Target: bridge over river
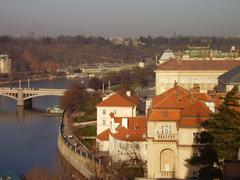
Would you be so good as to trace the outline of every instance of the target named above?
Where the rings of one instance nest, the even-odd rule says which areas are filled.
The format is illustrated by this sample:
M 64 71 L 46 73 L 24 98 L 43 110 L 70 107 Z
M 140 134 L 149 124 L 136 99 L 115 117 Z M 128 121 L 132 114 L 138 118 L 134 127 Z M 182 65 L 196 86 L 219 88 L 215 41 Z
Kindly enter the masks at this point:
M 0 90 L 0 95 L 8 97 L 12 99 L 16 100 L 18 106 L 22 106 L 26 105 L 27 106 L 31 106 L 32 104 L 32 98 L 36 97 L 45 96 L 63 96 L 66 89 L 56 89 L 38 88 L 29 88 L 31 87 L 26 88 L 22 88 L 21 86 L 21 82 L 19 82 L 19 87 L 17 88 L 5 87 L 1 87 Z

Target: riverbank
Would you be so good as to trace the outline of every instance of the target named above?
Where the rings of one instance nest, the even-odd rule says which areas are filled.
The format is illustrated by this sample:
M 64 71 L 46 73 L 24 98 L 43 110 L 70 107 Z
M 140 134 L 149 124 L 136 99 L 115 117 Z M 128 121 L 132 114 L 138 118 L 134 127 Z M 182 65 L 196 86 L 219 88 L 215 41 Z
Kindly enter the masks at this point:
M 35 82 L 49 80 L 64 79 L 66 78 L 64 76 L 60 76 L 58 77 L 54 78 L 56 79 L 51 79 L 48 77 L 43 77 L 35 78 L 33 79 L 29 78 L 30 80 L 30 82 Z M 9 80 L 7 81 L 0 81 L 0 85 L 7 85 L 5 84 L 10 85 L 19 83 L 19 80 Z M 28 82 L 28 79 L 21 79 L 21 82 L 24 83 Z
M 72 134 L 69 135 L 68 128 L 67 117 L 63 114 L 59 122 L 59 128 L 58 147 L 60 152 L 67 161 L 83 175 L 88 179 L 96 179 L 96 177 L 99 177 L 103 175 L 99 174 L 103 172 L 103 166 L 101 158 L 97 154 L 90 151 L 84 147 L 82 147 L 79 143 L 77 147 L 75 144 L 77 144 L 75 142 Z

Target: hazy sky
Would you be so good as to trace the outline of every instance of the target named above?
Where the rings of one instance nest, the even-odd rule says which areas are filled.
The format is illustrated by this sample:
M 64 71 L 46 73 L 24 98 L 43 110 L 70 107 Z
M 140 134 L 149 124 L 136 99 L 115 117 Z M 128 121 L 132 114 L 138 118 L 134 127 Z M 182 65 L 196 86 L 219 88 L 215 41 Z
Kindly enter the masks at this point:
M 240 0 L 0 0 L 0 34 L 18 35 L 26 35 L 30 32 L 34 32 L 37 35 L 46 35 L 53 36 L 62 35 L 75 35 L 79 34 L 92 35 L 98 35 L 107 37 L 126 36 L 138 36 L 142 35 L 163 36 L 171 36 L 175 33 L 185 35 L 202 35 L 231 36 L 240 35 Z

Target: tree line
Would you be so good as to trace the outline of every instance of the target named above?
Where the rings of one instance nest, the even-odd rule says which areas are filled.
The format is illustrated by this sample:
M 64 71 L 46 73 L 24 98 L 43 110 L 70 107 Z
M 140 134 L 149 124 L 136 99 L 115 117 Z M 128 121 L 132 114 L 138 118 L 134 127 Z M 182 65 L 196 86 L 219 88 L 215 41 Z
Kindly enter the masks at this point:
M 146 37 L 140 36 L 137 41 L 141 42 L 141 45 L 137 46 L 123 44 L 117 45 L 108 39 L 102 37 L 86 36 L 82 35 L 74 36 L 66 36 L 50 37 L 46 36 L 38 37 L 15 37 L 4 35 L 0 36 L 0 37 L 0 53 L 9 54 L 13 61 L 13 72 L 26 71 L 42 71 L 47 69 L 50 71 L 60 67 L 65 67 L 70 65 L 75 66 L 81 64 L 88 63 L 88 64 L 101 62 L 120 63 L 120 62 L 131 63 L 144 60 L 151 57 L 154 62 L 154 57 L 156 53 L 161 54 L 165 49 L 170 48 L 176 51 L 181 51 L 187 48 L 187 44 L 198 45 L 205 45 L 210 44 L 212 48 L 224 51 L 228 51 L 232 45 L 239 47 L 240 45 L 240 38 L 234 37 L 229 38 L 219 37 L 190 37 L 178 36 L 169 38 L 165 37 L 152 37 L 150 36 Z

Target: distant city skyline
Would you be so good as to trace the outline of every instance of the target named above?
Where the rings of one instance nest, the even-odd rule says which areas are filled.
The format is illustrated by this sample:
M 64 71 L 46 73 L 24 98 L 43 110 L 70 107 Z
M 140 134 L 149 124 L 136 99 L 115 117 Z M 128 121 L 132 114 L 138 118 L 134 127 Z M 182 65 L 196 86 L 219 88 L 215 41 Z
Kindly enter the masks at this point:
M 203 0 L 199 1 L 195 0 L 105 0 L 43 0 L 39 1 L 35 0 L 1 0 L 0 5 L 0 35 L 27 36 L 31 31 L 37 36 L 41 35 L 48 36 L 71 35 L 88 35 L 108 37 L 120 37 L 157 36 L 172 36 L 176 35 L 191 36 L 240 36 L 240 22 L 239 24 L 240 13 L 239 9 L 240 5 L 240 0 Z

